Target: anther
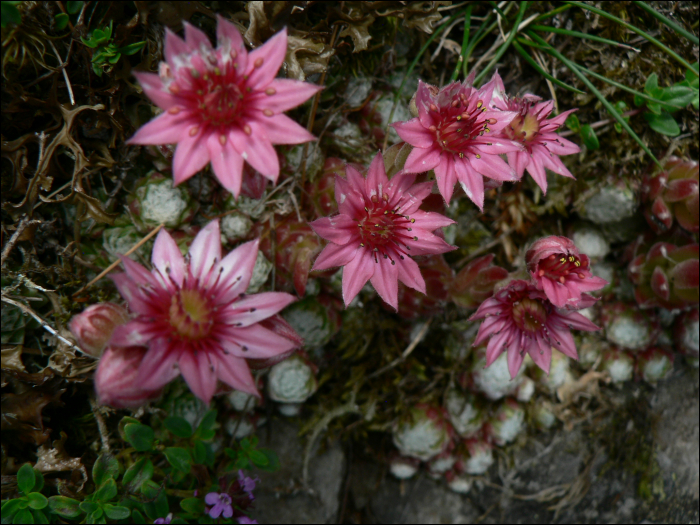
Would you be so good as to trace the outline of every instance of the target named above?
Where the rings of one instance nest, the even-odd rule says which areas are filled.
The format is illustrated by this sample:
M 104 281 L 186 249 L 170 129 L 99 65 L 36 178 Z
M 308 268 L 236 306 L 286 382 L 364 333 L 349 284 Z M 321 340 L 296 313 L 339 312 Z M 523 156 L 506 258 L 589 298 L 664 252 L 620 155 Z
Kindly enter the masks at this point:
M 263 58 L 258 58 L 254 63 L 254 67 L 259 68 L 262 66 L 264 61 Z
M 198 134 L 199 130 L 199 129 L 196 125 L 189 130 L 189 134 L 192 138 L 193 137 Z
M 276 94 L 276 90 L 273 88 L 267 88 L 265 91 L 266 95 L 271 96 L 275 94 Z
M 226 144 L 226 136 L 224 135 L 220 135 L 219 137 L 219 141 L 222 146 Z
M 247 124 L 243 127 L 244 134 L 245 133 L 250 136 L 251 134 L 252 136 L 252 131 L 251 127 Z
M 268 117 L 270 117 L 274 115 L 273 111 L 269 109 L 265 109 L 264 111 L 263 109 L 263 114 Z

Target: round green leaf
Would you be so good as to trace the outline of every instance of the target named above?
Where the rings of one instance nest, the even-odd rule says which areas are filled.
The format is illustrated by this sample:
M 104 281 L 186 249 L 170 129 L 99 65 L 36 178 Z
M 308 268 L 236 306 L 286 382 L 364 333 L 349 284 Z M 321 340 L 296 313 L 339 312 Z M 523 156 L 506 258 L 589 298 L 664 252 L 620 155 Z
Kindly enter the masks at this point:
M 68 14 L 64 13 L 60 13 L 56 15 L 55 14 L 56 28 L 56 29 L 60 31 L 66 28 L 68 24 L 69 20 L 69 18 Z
M 201 499 L 197 498 L 185 498 L 180 503 L 181 508 L 185 511 L 196 516 L 204 512 L 204 503 Z
M 90 513 L 90 514 L 94 512 L 99 508 L 98 504 L 92 501 L 84 501 L 79 504 L 79 508 L 84 512 L 86 513 Z
M 117 493 L 117 489 L 116 482 L 112 479 L 108 479 L 104 484 L 97 489 L 94 495 L 95 500 L 102 502 L 107 502 L 111 500 L 115 497 Z
M 17 474 L 17 481 L 18 489 L 25 494 L 29 494 L 34 487 L 35 481 L 35 475 L 34 470 L 30 464 L 26 463 L 19 470 Z
M 81 513 L 80 506 L 79 508 L 80 502 L 74 499 L 62 496 L 51 496 L 48 501 L 51 509 L 62 517 L 71 518 L 77 518 Z
M 144 510 L 149 519 L 154 520 L 160 517 L 166 516 L 169 512 L 169 506 L 166 493 L 164 489 L 159 492 L 159 494 L 155 501 L 144 503 Z
M 680 134 L 680 128 L 672 116 L 669 113 L 663 112 L 659 115 L 651 113 L 645 113 L 644 118 L 653 130 L 661 134 L 668 136 L 676 136 Z
M 264 465 L 257 465 L 260 470 L 271 472 L 277 471 L 280 467 L 280 463 L 279 459 L 277 455 L 273 450 L 261 448 L 257 452 L 262 454 L 266 456 L 267 460 L 267 464 L 263 466 Z
M 113 505 L 109 504 L 104 504 L 104 511 L 107 517 L 114 520 L 125 519 L 130 516 L 130 510 L 126 507 Z
M 257 466 L 260 467 L 268 466 L 269 460 L 266 455 L 257 450 L 252 450 L 248 452 L 249 459 Z
M 29 506 L 33 509 L 40 510 L 44 508 L 48 505 L 48 500 L 42 493 L 34 492 L 27 495 L 27 498 L 29 502 Z
M 590 125 L 587 124 L 582 126 L 581 131 L 581 135 L 584 142 L 586 146 L 589 150 L 595 150 L 599 149 L 600 145 L 597 137 L 594 131 Z
M 31 510 L 34 519 L 33 523 L 38 524 L 48 524 L 49 522 L 48 518 L 46 516 L 43 511 L 39 510 Z
M 116 479 L 119 474 L 119 463 L 115 456 L 108 453 L 102 453 L 97 459 L 93 467 L 92 474 L 93 472 L 93 479 L 96 486 L 100 486 L 108 479 Z
M 12 523 L 15 524 L 33 524 L 34 522 L 33 516 L 29 509 L 22 509 L 17 512 L 14 516 Z
M 142 484 L 153 476 L 154 468 L 152 462 L 146 458 L 141 458 L 125 472 L 122 482 L 127 491 L 131 492 L 135 492 L 141 488 Z
M 2 513 L 3 521 L 10 518 L 17 512 L 22 508 L 26 508 L 26 503 L 24 507 L 20 506 L 20 501 L 26 502 L 25 497 L 20 499 L 13 499 L 3 502 L 2 507 Z
M 83 1 L 67 1 L 66 4 L 66 10 L 67 10 L 69 14 L 76 14 L 81 10 L 84 3 Z
M 192 461 L 190 455 L 186 449 L 178 447 L 169 447 L 164 450 L 164 453 L 169 463 L 176 469 L 185 473 L 189 473 Z
M 155 436 L 153 430 L 149 427 L 145 425 L 131 423 L 133 424 L 127 424 L 124 428 L 126 439 L 137 451 L 143 452 L 151 450 Z
M 164 419 L 164 424 L 167 429 L 176 436 L 182 438 L 189 438 L 192 434 L 192 427 L 188 421 L 181 417 L 176 416 L 172 416 Z

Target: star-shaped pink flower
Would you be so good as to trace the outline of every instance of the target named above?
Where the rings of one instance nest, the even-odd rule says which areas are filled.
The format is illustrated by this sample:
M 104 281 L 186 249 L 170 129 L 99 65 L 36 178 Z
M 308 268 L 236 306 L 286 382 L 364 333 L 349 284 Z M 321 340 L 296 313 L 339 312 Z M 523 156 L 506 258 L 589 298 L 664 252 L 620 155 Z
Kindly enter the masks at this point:
M 144 145 L 177 144 L 173 162 L 174 183 L 178 184 L 188 179 L 211 162 L 214 173 L 222 185 L 237 197 L 240 192 L 244 160 L 271 181 L 276 182 L 280 169 L 277 154 L 272 144 L 297 144 L 316 139 L 307 130 L 281 113 L 301 104 L 316 93 L 321 87 L 295 80 L 275 78 L 284 60 L 287 47 L 287 31 L 283 29 L 263 45 L 249 53 L 239 32 L 233 24 L 218 15 L 217 38 L 218 44 L 215 49 L 202 31 L 184 21 L 185 41 L 166 28 L 165 49 L 165 62 L 161 62 L 158 74 L 134 72 L 147 96 L 165 112 L 139 129 L 127 143 Z
M 432 182 L 413 184 L 417 175 L 401 171 L 388 180 L 382 155 L 378 153 L 370 165 L 366 179 L 352 166 L 346 166 L 346 179 L 336 176 L 335 197 L 340 214 L 319 219 L 309 224 L 318 235 L 330 241 L 316 260 L 312 270 L 321 270 L 340 266 L 344 266 L 342 286 L 344 303 L 348 305 L 369 279 L 385 303 L 398 310 L 398 281 L 425 294 L 426 286 L 418 266 L 409 256 L 444 253 L 455 248 L 433 233 L 436 229 L 453 224 L 452 220 L 437 213 L 418 210 L 423 201 L 431 192 Z

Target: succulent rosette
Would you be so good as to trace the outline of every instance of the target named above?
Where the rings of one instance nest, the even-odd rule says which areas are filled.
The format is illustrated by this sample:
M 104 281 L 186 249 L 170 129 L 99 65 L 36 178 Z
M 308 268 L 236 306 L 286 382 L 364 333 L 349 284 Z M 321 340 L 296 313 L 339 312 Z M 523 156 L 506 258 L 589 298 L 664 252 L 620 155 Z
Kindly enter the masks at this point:
M 688 356 L 698 358 L 700 347 L 700 317 L 698 308 L 685 312 L 675 320 L 673 331 L 673 338 L 680 352 Z
M 596 331 L 600 328 L 579 313 L 555 308 L 545 295 L 531 283 L 523 280 L 513 280 L 483 303 L 469 320 L 484 319 L 478 331 L 474 346 L 478 346 L 489 338 L 486 354 L 486 366 L 490 366 L 500 355 L 503 351 L 507 349 L 508 368 L 512 378 L 515 378 L 523 362 L 525 354 L 529 354 L 535 364 L 545 372 L 549 373 L 553 347 L 573 359 L 579 359 L 570 329 Z
M 452 443 L 453 431 L 445 413 L 444 409 L 422 404 L 411 409 L 408 419 L 395 424 L 392 431 L 394 443 L 402 455 L 426 461 L 431 459 L 446 451 Z
M 596 300 L 584 293 L 604 288 L 609 282 L 599 277 L 593 276 L 590 270 L 590 261 L 586 255 L 580 254 L 573 241 L 565 237 L 555 236 L 550 236 L 537 240 L 526 253 L 526 262 L 528 270 L 539 289 L 543 290 L 552 304 L 559 308 L 566 307 L 574 309 L 590 307 Z
M 546 168 L 564 177 L 575 178 L 562 162 L 559 156 L 581 152 L 579 146 L 555 133 L 564 123 L 569 114 L 574 113 L 576 109 L 566 111 L 553 118 L 548 118 L 554 109 L 554 101 L 542 102 L 542 98 L 528 93 L 521 98 L 507 96 L 501 77 L 496 72 L 491 81 L 496 82 L 491 105 L 503 111 L 515 112 L 516 116 L 501 130 L 501 136 L 519 143 L 523 146 L 523 150 L 506 153 L 509 163 L 520 180 L 526 169 L 546 195 L 547 189 Z
M 188 179 L 211 162 L 213 172 L 221 184 L 236 197 L 240 194 L 244 161 L 275 183 L 280 171 L 279 160 L 272 144 L 296 144 L 314 140 L 310 132 L 282 113 L 299 105 L 315 94 L 321 87 L 295 80 L 275 78 L 285 58 L 287 47 L 287 33 L 285 28 L 263 45 L 249 53 L 237 28 L 219 15 L 217 21 L 217 47 L 213 48 L 206 34 L 184 21 L 185 40 L 167 29 L 164 48 L 165 62 L 161 62 L 158 74 L 141 72 L 134 73 L 147 96 L 164 112 L 139 129 L 128 142 L 132 144 L 153 145 L 178 143 L 173 160 L 174 183 L 178 184 Z
M 492 108 L 491 101 L 495 85 L 493 79 L 478 90 L 471 85 L 475 76 L 473 72 L 463 83 L 454 82 L 442 88 L 431 86 L 420 81 L 414 98 L 418 114 L 417 118 L 393 124 L 400 138 L 414 147 L 403 166 L 406 171 L 418 173 L 434 170 L 439 191 L 448 204 L 451 199 L 455 184 L 459 182 L 467 195 L 479 208 L 483 210 L 484 194 L 484 177 L 498 181 L 513 181 L 518 179 L 516 172 L 499 155 L 523 150 L 523 145 L 501 136 L 501 131 L 516 117 L 518 113 Z
M 112 348 L 147 347 L 146 352 L 138 366 L 136 381 L 142 389 L 157 390 L 181 374 L 194 394 L 207 404 L 217 390 L 217 379 L 237 390 L 259 396 L 246 359 L 272 361 L 290 353 L 299 345 L 298 337 L 286 337 L 281 329 L 275 330 L 274 324 L 288 325 L 282 321 L 274 321 L 274 316 L 295 299 L 290 294 L 270 292 L 246 296 L 258 251 L 258 240 L 243 244 L 223 258 L 221 251 L 221 235 L 218 221 L 212 221 L 198 233 L 186 259 L 169 233 L 161 229 L 155 241 L 152 258 L 153 270 L 149 271 L 139 264 L 125 257 L 121 256 L 126 272 L 110 276 L 135 317 L 113 334 L 109 344 Z M 103 395 L 98 381 L 97 392 L 101 400 Z
M 346 167 L 346 178 L 336 177 L 335 198 L 339 208 L 339 214 L 314 221 L 310 225 L 318 235 L 330 242 L 316 259 L 312 270 L 323 270 L 343 265 L 342 295 L 347 307 L 364 285 L 369 280 L 385 302 L 398 311 L 398 281 L 422 293 L 426 293 L 426 285 L 418 266 L 410 256 L 444 253 L 455 248 L 433 233 L 437 229 L 451 224 L 455 221 L 434 212 L 426 212 L 419 209 L 423 200 L 430 194 L 432 182 L 413 184 L 417 175 L 401 171 L 388 180 L 381 153 L 377 153 L 370 166 L 366 178 L 350 165 Z
M 646 219 L 653 230 L 657 233 L 662 233 L 670 229 L 675 218 L 682 227 L 690 232 L 698 232 L 700 228 L 699 179 L 699 164 L 695 161 L 686 161 L 676 157 L 670 157 L 664 165 L 664 170 L 654 176 L 648 176 L 642 187 L 642 197 L 647 203 L 644 211 Z
M 629 279 L 636 285 L 635 295 L 638 305 L 644 308 L 659 306 L 670 309 L 681 308 L 698 304 L 699 267 L 699 245 L 695 243 L 679 247 L 673 244 L 660 242 L 653 245 L 646 254 L 640 254 L 633 259 L 628 268 Z

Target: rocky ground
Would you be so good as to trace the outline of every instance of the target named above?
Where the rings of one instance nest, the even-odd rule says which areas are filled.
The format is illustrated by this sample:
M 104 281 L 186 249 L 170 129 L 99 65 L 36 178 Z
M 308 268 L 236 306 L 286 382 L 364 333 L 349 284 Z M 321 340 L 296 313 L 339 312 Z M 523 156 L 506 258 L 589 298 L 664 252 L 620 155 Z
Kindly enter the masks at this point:
M 530 437 L 507 450 L 484 478 L 476 478 L 469 493 L 463 495 L 450 491 L 444 482 L 431 480 L 424 473 L 404 482 L 394 480 L 384 467 L 368 458 L 348 457 L 352 451 L 348 444 L 328 443 L 311 460 L 309 468 L 309 487 L 305 489 L 302 482 L 304 439 L 298 437 L 298 425 L 292 420 L 273 417 L 269 428 L 262 428 L 259 433 L 262 443 L 278 452 L 282 471 L 262 475 L 257 495 L 255 516 L 260 523 L 533 523 L 698 523 L 699 444 L 698 425 L 698 371 L 679 366 L 672 377 L 658 384 L 654 391 L 644 390 L 639 384 L 629 383 L 622 389 L 607 392 L 618 407 L 630 402 L 649 409 L 653 447 L 647 476 L 617 467 L 604 440 L 576 427 L 569 431 L 562 428 Z M 635 416 L 626 423 L 621 419 L 615 427 L 624 430 L 612 440 L 626 443 L 627 437 L 634 436 Z

